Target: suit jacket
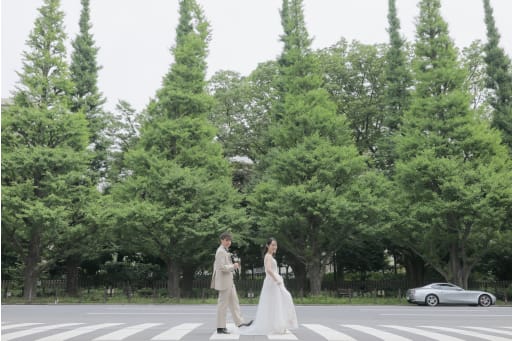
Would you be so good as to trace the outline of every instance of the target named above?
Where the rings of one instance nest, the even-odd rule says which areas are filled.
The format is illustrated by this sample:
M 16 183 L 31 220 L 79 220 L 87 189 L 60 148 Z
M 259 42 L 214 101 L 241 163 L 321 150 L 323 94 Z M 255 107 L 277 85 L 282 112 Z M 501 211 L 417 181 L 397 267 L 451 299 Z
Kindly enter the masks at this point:
M 233 276 L 234 266 L 230 255 L 222 245 L 220 245 L 216 252 L 212 278 L 211 287 L 216 290 L 225 290 L 231 288 L 233 285 Z

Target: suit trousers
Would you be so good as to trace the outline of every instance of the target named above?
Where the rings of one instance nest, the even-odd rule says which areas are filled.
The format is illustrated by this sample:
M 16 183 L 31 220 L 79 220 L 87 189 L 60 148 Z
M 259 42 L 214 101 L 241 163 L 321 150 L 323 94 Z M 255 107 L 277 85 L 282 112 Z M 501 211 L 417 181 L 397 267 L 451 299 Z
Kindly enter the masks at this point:
M 236 325 L 238 326 L 244 322 L 241 316 L 240 307 L 236 289 L 234 285 L 232 287 L 225 290 L 220 290 L 219 292 L 217 310 L 217 328 L 226 328 L 226 323 L 227 309 L 229 308 L 233 319 Z

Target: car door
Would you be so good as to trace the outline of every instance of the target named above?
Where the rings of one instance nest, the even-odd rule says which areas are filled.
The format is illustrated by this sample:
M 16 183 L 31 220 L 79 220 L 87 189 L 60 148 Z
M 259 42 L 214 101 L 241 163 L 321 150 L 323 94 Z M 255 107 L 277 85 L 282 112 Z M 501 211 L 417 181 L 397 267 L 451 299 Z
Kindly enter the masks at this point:
M 460 303 L 469 304 L 478 304 L 478 300 L 479 292 L 468 290 L 462 290 L 459 295 L 460 296 L 459 301 Z
M 464 302 L 463 292 L 465 291 L 459 287 L 449 283 L 441 283 L 436 286 L 438 291 L 440 292 L 439 297 L 441 303 L 453 304 L 460 303 Z

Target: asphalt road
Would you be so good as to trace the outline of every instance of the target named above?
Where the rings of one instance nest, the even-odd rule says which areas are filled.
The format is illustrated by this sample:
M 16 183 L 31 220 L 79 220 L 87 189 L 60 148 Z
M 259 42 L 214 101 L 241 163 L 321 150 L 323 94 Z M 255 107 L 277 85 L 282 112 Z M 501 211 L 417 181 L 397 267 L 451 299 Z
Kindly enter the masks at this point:
M 232 324 L 227 325 L 232 334 L 224 336 L 215 334 L 215 321 L 216 307 L 212 305 L 3 305 L 1 309 L 2 331 L 1 341 L 15 340 L 30 341 L 93 340 L 97 341 L 116 340 L 138 341 L 155 340 L 186 340 L 191 341 L 214 340 L 300 340 L 373 341 L 377 340 L 394 341 L 421 341 L 425 340 L 460 341 L 490 340 L 495 341 L 512 340 L 512 307 L 491 307 L 490 308 L 457 306 L 422 307 L 416 306 L 296 306 L 300 327 L 284 335 L 252 336 L 240 336 Z M 255 305 L 244 305 L 241 311 L 247 320 L 255 316 Z

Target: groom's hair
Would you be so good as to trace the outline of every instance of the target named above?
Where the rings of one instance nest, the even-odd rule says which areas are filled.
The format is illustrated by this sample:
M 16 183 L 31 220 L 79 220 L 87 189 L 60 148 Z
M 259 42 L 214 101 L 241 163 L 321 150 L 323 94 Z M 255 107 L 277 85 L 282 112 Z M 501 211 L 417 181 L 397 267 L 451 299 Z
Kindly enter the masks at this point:
M 232 237 L 230 233 L 228 232 L 224 232 L 219 236 L 220 240 L 232 240 Z

